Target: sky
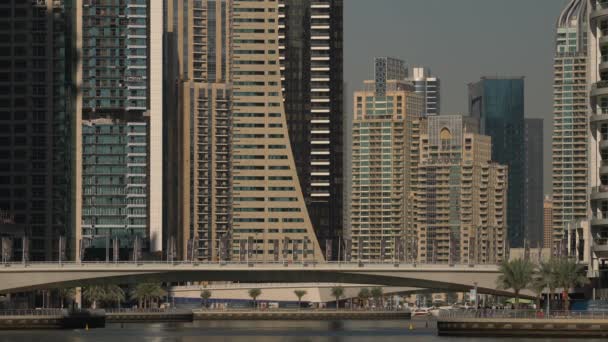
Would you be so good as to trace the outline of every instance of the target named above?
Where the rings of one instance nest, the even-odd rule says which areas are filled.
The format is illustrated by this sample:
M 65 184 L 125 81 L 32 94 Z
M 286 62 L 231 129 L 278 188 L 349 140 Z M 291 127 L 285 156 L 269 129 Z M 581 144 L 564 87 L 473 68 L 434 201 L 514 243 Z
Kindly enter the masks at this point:
M 374 56 L 389 56 L 403 59 L 408 66 L 427 66 L 441 81 L 441 114 L 464 114 L 468 113 L 467 96 L 467 84 L 478 80 L 482 76 L 525 76 L 525 117 L 544 119 L 544 191 L 548 194 L 551 188 L 550 140 L 552 121 L 552 78 L 555 23 L 562 9 L 569 0 L 344 0 L 344 70 L 347 128 L 352 115 L 352 92 L 361 88 L 363 80 L 373 78 L 373 60 Z

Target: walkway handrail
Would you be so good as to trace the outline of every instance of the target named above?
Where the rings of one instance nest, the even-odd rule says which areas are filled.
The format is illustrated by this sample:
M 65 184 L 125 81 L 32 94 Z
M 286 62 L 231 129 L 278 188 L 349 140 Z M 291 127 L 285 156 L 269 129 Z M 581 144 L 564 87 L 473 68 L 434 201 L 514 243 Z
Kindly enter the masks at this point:
M 190 313 L 193 311 L 188 309 L 168 308 L 107 308 L 109 309 L 104 309 L 106 313 L 112 314 L 116 314 L 147 313 Z
M 49 309 L 45 308 L 43 309 L 16 309 L 0 310 L 0 316 L 62 316 L 67 314 L 67 309 Z
M 518 310 L 504 309 L 500 310 L 490 309 L 466 309 L 462 310 L 439 310 L 439 320 L 480 319 L 478 318 L 493 319 L 608 319 L 608 311 L 550 311 L 549 314 L 541 310 Z

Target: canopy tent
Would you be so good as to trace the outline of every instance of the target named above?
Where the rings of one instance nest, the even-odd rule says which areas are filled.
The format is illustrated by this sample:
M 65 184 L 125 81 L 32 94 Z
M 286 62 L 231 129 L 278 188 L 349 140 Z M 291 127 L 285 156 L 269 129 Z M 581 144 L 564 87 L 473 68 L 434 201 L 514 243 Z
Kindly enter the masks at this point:
M 534 302 L 531 300 L 527 299 L 519 298 L 519 303 L 522 304 L 531 304 Z M 513 304 L 515 304 L 516 301 L 515 298 L 511 298 L 507 300 L 506 303 Z

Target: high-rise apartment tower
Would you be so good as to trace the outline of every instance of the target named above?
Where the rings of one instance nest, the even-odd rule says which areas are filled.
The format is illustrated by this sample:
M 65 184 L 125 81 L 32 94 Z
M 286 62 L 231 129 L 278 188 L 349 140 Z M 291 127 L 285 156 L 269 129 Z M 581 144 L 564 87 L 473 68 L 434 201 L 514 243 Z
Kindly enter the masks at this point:
M 278 0 L 279 56 L 283 98 L 288 131 L 292 150 L 295 156 L 295 164 L 304 198 L 318 239 L 322 249 L 329 248 L 333 258 L 338 252 L 338 237 L 342 235 L 343 223 L 343 75 L 343 0 Z
M 554 56 L 554 106 L 552 145 L 552 171 L 553 241 L 560 241 L 563 237 L 564 230 L 568 222 L 587 219 L 588 213 L 589 161 L 588 145 L 589 141 L 589 102 L 587 80 L 588 19 L 587 0 L 573 0 L 568 3 L 559 17 L 556 26 L 556 36 Z
M 412 85 L 405 82 L 405 69 L 402 61 L 390 58 L 375 58 L 375 81 L 364 81 L 365 90 L 354 92 L 354 105 L 352 164 L 351 224 L 352 256 L 358 260 L 377 260 L 381 261 L 407 259 L 412 253 L 415 234 L 409 211 L 413 203 L 410 198 L 412 181 L 411 176 L 414 164 L 411 157 L 412 149 L 413 121 L 423 115 L 423 97 L 415 93 Z
M 165 118 L 177 127 L 173 133 L 167 132 L 169 150 L 176 153 L 170 157 L 169 168 L 177 180 L 175 192 L 167 195 L 176 201 L 169 215 L 170 236 L 175 238 L 179 257 L 212 260 L 232 258 L 253 261 L 322 259 L 321 250 L 316 238 L 302 193 L 289 138 L 282 92 L 279 53 L 279 9 L 276 1 L 196 1 L 167 1 L 166 30 L 165 39 L 176 52 L 167 67 L 172 69 L 164 88 L 174 92 L 174 106 L 166 106 Z
M 138 0 L 110 1 L 76 0 L 73 11 L 78 63 L 75 68 L 78 90 L 74 135 L 75 155 L 76 230 L 74 244 L 83 237 L 92 239 L 94 247 L 103 247 L 109 238 L 118 240 L 122 248 L 133 248 L 137 241 L 151 253 L 162 250 L 162 116 L 163 100 L 162 87 L 163 65 L 162 55 L 163 5 L 162 1 L 146 1 Z
M 503 261 L 506 256 L 507 170 L 506 166 L 493 162 L 491 158 L 492 145 L 491 138 L 477 133 L 478 125 L 475 119 L 456 115 L 444 115 L 426 117 L 427 123 L 420 133 L 419 160 L 415 190 L 414 216 L 417 228 L 417 258 L 420 263 L 494 263 Z

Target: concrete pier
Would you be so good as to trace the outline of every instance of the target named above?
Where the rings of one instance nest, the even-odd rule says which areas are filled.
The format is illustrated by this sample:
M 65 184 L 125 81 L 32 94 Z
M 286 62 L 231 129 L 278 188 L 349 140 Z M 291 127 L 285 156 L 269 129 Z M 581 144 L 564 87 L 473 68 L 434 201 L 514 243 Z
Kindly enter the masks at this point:
M 437 322 L 438 336 L 469 336 L 498 337 L 518 336 L 527 337 L 608 337 L 608 317 L 607 313 L 577 312 L 569 312 L 557 313 L 546 316 L 541 313 L 524 314 L 515 311 L 500 314 L 487 313 L 472 315 L 458 315 L 458 313 L 451 313 L 447 315 L 440 315 Z
M 0 312 L 0 330 L 37 329 L 55 329 L 68 328 L 72 329 L 97 328 L 105 326 L 105 315 L 103 312 L 86 310 L 71 312 L 61 309 L 42 309 L 40 310 L 6 310 Z
M 403 311 L 376 311 L 354 310 L 259 310 L 194 310 L 194 320 L 344 320 L 342 319 L 356 320 L 411 319 L 411 313 Z

